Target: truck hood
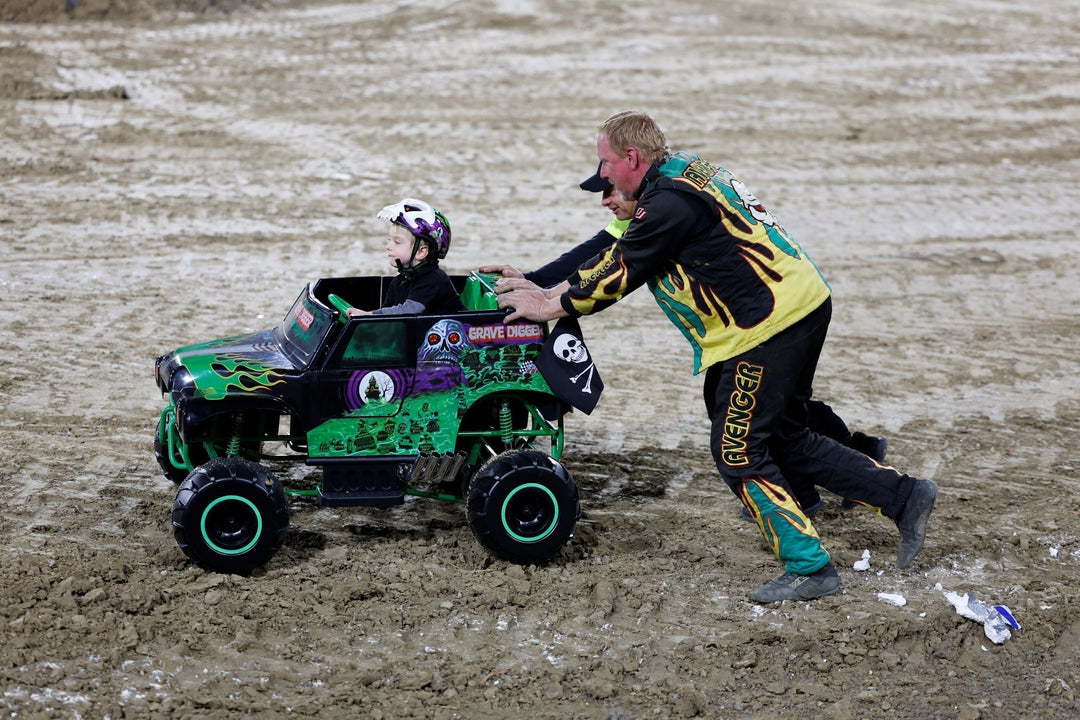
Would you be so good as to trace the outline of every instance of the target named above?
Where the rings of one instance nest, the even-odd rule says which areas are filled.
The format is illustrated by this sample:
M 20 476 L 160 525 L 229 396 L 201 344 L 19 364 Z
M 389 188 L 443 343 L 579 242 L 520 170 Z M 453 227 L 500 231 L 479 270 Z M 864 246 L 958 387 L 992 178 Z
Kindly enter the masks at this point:
M 160 357 L 157 363 L 159 385 L 163 391 L 180 392 L 186 391 L 194 396 L 215 399 L 231 393 L 259 392 L 284 382 L 287 376 L 298 370 L 281 348 L 276 330 L 271 329 L 254 333 L 230 337 L 182 347 Z

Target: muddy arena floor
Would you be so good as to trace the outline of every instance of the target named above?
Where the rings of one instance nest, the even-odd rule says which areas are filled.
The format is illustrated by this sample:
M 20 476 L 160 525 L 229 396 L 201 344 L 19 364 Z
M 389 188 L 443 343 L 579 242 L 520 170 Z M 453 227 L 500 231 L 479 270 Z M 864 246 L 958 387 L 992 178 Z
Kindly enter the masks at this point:
M 1065 0 L 1013 5 L 989 0 L 672 2 L 527 0 L 217 3 L 86 0 L 64 13 L 63 2 L 0 0 L 0 580 L 0 711 L 12 718 L 304 717 L 427 718 L 1077 718 L 1080 687 L 1080 309 L 1080 5 Z M 392 510 L 329 510 L 295 499 L 286 544 L 267 566 L 246 577 L 212 574 L 188 563 L 172 538 L 168 516 L 176 487 L 157 468 L 151 439 L 162 403 L 151 376 L 155 356 L 183 344 L 272 326 L 307 282 L 327 275 L 387 273 L 377 209 L 404 196 L 426 197 L 450 215 L 456 240 L 444 267 L 460 274 L 495 259 L 530 269 L 600 229 L 608 215 L 577 183 L 595 169 L 595 125 L 626 107 L 652 112 L 673 144 L 730 167 L 807 247 L 834 287 L 834 319 L 814 389 L 856 429 L 889 437 L 889 463 L 941 485 L 926 547 L 910 570 L 897 571 L 893 522 L 830 497 L 815 523 L 841 573 L 842 593 L 812 602 L 763 607 L 748 599 L 752 589 L 782 570 L 710 464 L 707 425 L 688 347 L 644 290 L 581 324 L 608 388 L 595 413 L 569 417 L 565 462 L 582 490 L 583 516 L 575 537 L 553 564 L 526 568 L 491 559 L 473 539 L 461 506 L 416 499 Z M 997 645 L 944 598 L 950 591 L 1010 606 L 1022 628 Z M 852 568 L 869 549 L 871 569 Z

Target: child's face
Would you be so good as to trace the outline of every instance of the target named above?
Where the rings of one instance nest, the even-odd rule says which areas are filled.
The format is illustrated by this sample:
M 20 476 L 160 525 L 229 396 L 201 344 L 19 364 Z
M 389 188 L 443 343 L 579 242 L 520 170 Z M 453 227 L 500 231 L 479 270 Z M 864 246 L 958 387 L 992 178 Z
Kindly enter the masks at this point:
M 391 266 L 396 268 L 398 260 L 405 267 L 411 267 L 426 258 L 427 250 L 425 245 L 421 245 L 412 261 L 409 260 L 415 240 L 414 236 L 405 229 L 398 225 L 392 225 L 388 233 L 388 239 L 386 247 L 388 257 Z

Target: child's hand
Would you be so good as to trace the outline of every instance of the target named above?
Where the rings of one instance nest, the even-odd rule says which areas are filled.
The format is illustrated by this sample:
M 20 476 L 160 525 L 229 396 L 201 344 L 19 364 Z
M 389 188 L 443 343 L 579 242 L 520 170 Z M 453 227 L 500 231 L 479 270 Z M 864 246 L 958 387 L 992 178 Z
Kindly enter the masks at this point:
M 508 265 L 486 265 L 478 268 L 479 272 L 484 273 L 491 273 L 498 274 L 505 278 L 523 278 L 524 274 L 512 266 Z
M 347 310 L 347 317 L 356 317 L 370 315 L 372 314 L 371 311 L 363 310 L 358 308 L 352 307 Z

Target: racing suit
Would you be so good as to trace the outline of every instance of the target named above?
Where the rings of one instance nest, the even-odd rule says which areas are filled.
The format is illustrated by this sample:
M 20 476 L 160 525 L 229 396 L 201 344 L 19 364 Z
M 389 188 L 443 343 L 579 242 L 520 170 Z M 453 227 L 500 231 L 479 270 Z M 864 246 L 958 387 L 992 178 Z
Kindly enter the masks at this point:
M 537 269 L 524 274 L 524 278 L 542 287 L 546 288 L 556 285 L 570 277 L 577 268 L 611 246 L 625 231 L 630 221 L 614 218 L 606 227 L 584 242 L 567 251 L 554 260 Z
M 579 280 L 575 270 L 600 252 L 607 249 L 624 234 L 631 218 L 623 219 L 613 218 L 606 227 L 602 229 L 591 238 L 563 253 L 559 257 L 537 269 L 523 274 L 526 279 L 542 287 L 551 287 L 569 278 L 574 284 Z M 828 404 L 812 398 L 808 403 L 808 425 L 814 431 L 832 438 L 845 445 L 858 449 L 859 436 L 852 433 L 844 422 Z M 812 483 L 801 483 L 795 478 L 785 476 L 791 485 L 793 493 L 802 508 L 808 509 L 820 504 L 821 496 Z
M 875 508 L 891 519 L 900 514 L 915 480 L 807 428 L 807 410 L 815 369 L 831 315 L 830 289 L 816 265 L 744 184 L 723 168 L 679 152 L 659 166 L 650 167 L 640 183 L 635 214 L 622 239 L 578 272 L 579 281 L 560 297 L 563 309 L 573 317 L 598 312 L 647 282 L 659 305 L 693 348 L 695 374 L 705 371 L 704 398 L 712 425 L 711 450 L 721 476 L 745 504 L 787 572 L 808 576 L 830 562 L 814 526 L 793 497 L 785 474 Z

